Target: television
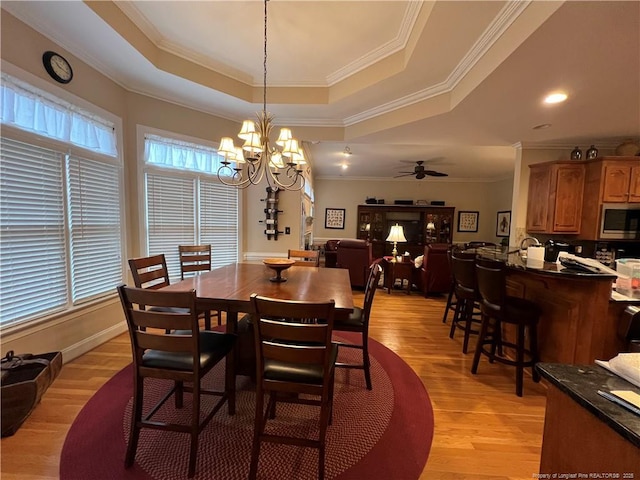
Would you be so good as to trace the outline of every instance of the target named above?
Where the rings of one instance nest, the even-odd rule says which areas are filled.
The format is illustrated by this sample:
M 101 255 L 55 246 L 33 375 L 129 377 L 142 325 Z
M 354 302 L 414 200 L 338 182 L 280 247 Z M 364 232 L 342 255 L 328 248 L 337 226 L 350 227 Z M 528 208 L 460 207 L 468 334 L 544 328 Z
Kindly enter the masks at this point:
M 411 243 L 415 244 L 419 243 L 423 243 L 424 237 L 424 232 L 422 232 L 422 223 L 418 220 L 387 220 L 385 240 L 388 236 L 392 226 L 397 224 L 403 227 L 404 234 L 408 244 Z M 401 244 L 398 245 L 398 250 L 401 251 Z

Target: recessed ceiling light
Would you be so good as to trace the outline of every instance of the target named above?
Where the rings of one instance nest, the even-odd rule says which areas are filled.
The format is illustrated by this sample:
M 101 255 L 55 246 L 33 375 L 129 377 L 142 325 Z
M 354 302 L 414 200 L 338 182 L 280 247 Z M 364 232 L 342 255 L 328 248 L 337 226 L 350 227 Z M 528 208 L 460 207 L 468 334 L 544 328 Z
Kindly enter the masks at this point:
M 544 100 L 544 103 L 551 104 L 559 103 L 564 102 L 567 98 L 567 94 L 561 92 L 558 92 L 547 95 Z
M 535 130 L 544 129 L 548 128 L 552 126 L 552 124 L 547 123 L 543 124 L 537 125 L 532 128 Z
M 342 170 L 347 170 L 348 168 L 348 164 L 344 163 L 341 166 Z

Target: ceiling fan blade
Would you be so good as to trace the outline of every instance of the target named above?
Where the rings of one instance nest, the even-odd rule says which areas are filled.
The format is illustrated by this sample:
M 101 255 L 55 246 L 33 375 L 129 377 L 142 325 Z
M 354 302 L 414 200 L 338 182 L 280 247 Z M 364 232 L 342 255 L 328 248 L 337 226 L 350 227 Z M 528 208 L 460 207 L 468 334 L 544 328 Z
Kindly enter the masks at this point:
M 401 175 L 397 175 L 392 178 L 397 178 L 409 176 L 414 174 L 414 172 L 405 172 Z
M 430 170 L 428 170 L 424 172 L 426 175 L 437 177 L 444 177 L 448 176 L 448 174 L 441 172 Z

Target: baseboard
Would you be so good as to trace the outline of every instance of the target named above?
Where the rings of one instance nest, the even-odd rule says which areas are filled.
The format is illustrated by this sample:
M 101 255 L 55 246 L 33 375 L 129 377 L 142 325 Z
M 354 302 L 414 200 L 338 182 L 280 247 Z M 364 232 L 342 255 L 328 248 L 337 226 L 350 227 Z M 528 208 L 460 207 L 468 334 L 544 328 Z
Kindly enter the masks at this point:
M 127 331 L 127 327 L 126 322 L 121 322 L 106 329 L 96 334 L 66 348 L 62 350 L 64 364 L 88 352 L 104 343 Z

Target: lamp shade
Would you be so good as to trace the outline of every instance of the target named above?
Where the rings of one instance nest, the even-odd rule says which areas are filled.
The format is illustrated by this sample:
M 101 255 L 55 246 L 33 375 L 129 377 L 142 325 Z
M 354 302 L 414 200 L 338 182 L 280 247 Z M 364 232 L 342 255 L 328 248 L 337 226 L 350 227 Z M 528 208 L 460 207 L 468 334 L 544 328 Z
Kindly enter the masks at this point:
M 431 222 L 431 221 L 427 223 L 426 229 L 429 230 L 435 230 L 435 226 L 434 222 Z
M 229 158 L 235 155 L 235 147 L 232 138 L 228 137 L 223 137 L 220 142 L 219 149 L 218 147 L 218 152 L 224 156 L 225 158 Z
M 283 148 L 286 144 L 286 142 L 292 139 L 292 133 L 290 129 L 288 128 L 281 128 L 279 136 L 276 142 L 276 144 Z
M 237 163 L 246 163 L 244 156 L 242 147 L 235 147 L 235 153 L 231 158 L 231 160 Z
M 263 149 L 259 134 L 256 132 L 252 132 L 254 133 L 250 133 L 243 146 L 243 149 L 251 154 L 261 153 Z
M 269 166 L 276 168 L 282 168 L 284 167 L 284 163 L 282 157 L 282 155 L 276 150 L 271 153 L 271 157 L 270 159 L 271 165 Z
M 293 163 L 295 156 L 299 154 L 300 149 L 299 148 L 297 139 L 291 139 L 286 142 L 284 149 L 283 147 L 282 156 L 285 157 L 290 158 Z
M 386 240 L 386 241 L 393 242 L 405 242 L 407 241 L 404 234 L 403 227 L 397 224 L 393 226 L 392 225 L 389 235 Z
M 244 140 L 249 140 L 251 134 L 256 132 L 256 128 L 254 122 L 250 120 L 245 120 L 243 123 L 241 130 L 238 135 L 238 137 Z

